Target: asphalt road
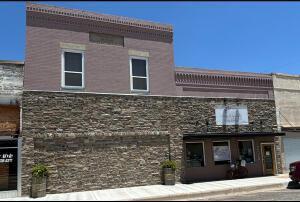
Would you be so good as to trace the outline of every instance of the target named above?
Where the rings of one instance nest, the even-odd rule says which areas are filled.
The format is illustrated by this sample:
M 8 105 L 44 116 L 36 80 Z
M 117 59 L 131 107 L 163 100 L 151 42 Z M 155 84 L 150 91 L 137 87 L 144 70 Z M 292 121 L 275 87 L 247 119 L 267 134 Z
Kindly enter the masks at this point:
M 192 199 L 194 200 L 219 201 L 299 201 L 300 199 L 300 188 L 296 189 L 291 189 L 281 188 L 283 189 L 255 191 L 247 193 L 230 195 L 206 198 Z

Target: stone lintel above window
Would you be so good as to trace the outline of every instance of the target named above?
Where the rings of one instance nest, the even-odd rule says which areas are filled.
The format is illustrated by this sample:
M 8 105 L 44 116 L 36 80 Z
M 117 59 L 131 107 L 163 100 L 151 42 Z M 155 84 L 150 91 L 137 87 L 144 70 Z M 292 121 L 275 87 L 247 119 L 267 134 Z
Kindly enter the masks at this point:
M 85 51 L 86 49 L 86 45 L 82 44 L 68 43 L 60 42 L 60 47 L 63 49 L 67 49 L 76 50 Z
M 148 59 L 149 55 L 149 52 L 141 51 L 130 49 L 129 48 L 128 53 L 130 56 L 147 57 Z

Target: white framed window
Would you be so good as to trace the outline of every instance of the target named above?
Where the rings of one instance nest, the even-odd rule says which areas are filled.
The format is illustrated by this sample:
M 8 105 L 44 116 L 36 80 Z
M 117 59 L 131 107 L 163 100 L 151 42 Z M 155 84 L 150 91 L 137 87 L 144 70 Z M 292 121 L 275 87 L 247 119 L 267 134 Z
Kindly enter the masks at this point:
M 62 63 L 62 74 L 61 83 L 62 88 L 79 89 L 83 89 L 84 87 L 84 52 L 79 50 L 72 50 L 64 49 L 63 48 L 61 57 Z
M 149 92 L 149 81 L 148 62 L 148 58 L 143 57 L 131 56 L 130 57 L 130 81 L 131 91 L 134 92 Z
M 215 165 L 219 165 L 230 164 L 231 160 L 231 156 L 230 141 L 214 141 L 213 144 L 213 154 Z
M 254 163 L 255 161 L 254 143 L 254 141 L 252 140 L 238 140 L 238 144 L 240 159 L 246 161 L 246 163 Z
M 187 142 L 185 143 L 186 151 L 186 166 L 189 167 L 204 167 L 205 165 L 205 153 L 204 142 L 200 141 L 202 142 Z

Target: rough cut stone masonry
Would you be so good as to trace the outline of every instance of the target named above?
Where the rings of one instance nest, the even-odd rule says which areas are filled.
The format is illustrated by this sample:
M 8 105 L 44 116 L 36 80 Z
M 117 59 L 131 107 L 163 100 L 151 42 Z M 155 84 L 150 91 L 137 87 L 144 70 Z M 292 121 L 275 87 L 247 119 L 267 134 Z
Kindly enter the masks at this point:
M 18 97 L 19 100 L 22 93 L 23 87 L 23 64 L 2 64 L 0 60 L 0 98 L 5 97 Z
M 22 190 L 23 196 L 29 193 L 31 173 L 31 169 L 34 163 L 45 163 L 50 169 L 50 175 L 48 183 L 48 193 L 52 193 L 91 190 L 109 188 L 156 184 L 160 183 L 160 163 L 168 158 L 168 138 L 170 134 L 171 152 L 172 158 L 176 160 L 179 166 L 175 179 L 180 182 L 182 153 L 182 134 L 188 132 L 207 132 L 206 120 L 210 123 L 209 132 L 222 132 L 224 128 L 215 126 L 215 115 L 214 106 L 223 103 L 224 99 L 210 98 L 176 97 L 145 96 L 96 94 L 78 93 L 23 91 L 23 107 Z M 275 104 L 273 100 L 267 100 L 241 99 L 237 100 L 229 99 L 228 104 L 238 103 L 247 105 L 250 125 L 240 127 L 240 131 L 272 131 L 276 122 Z M 235 127 L 228 127 L 227 131 L 233 131 Z M 260 122 L 261 118 L 264 118 L 262 128 Z M 276 162 L 280 165 L 280 158 L 278 157 Z

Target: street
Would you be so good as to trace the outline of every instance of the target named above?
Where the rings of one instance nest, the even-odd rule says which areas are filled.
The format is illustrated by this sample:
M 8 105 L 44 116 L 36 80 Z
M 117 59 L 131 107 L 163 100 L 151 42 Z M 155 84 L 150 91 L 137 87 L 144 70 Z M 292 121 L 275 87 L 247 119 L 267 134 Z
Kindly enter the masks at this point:
M 300 197 L 300 189 L 293 189 L 279 188 L 281 189 L 270 190 L 266 190 L 254 191 L 246 193 L 238 194 L 213 197 L 205 198 L 191 199 L 196 201 L 200 200 L 215 201 L 299 201 Z

